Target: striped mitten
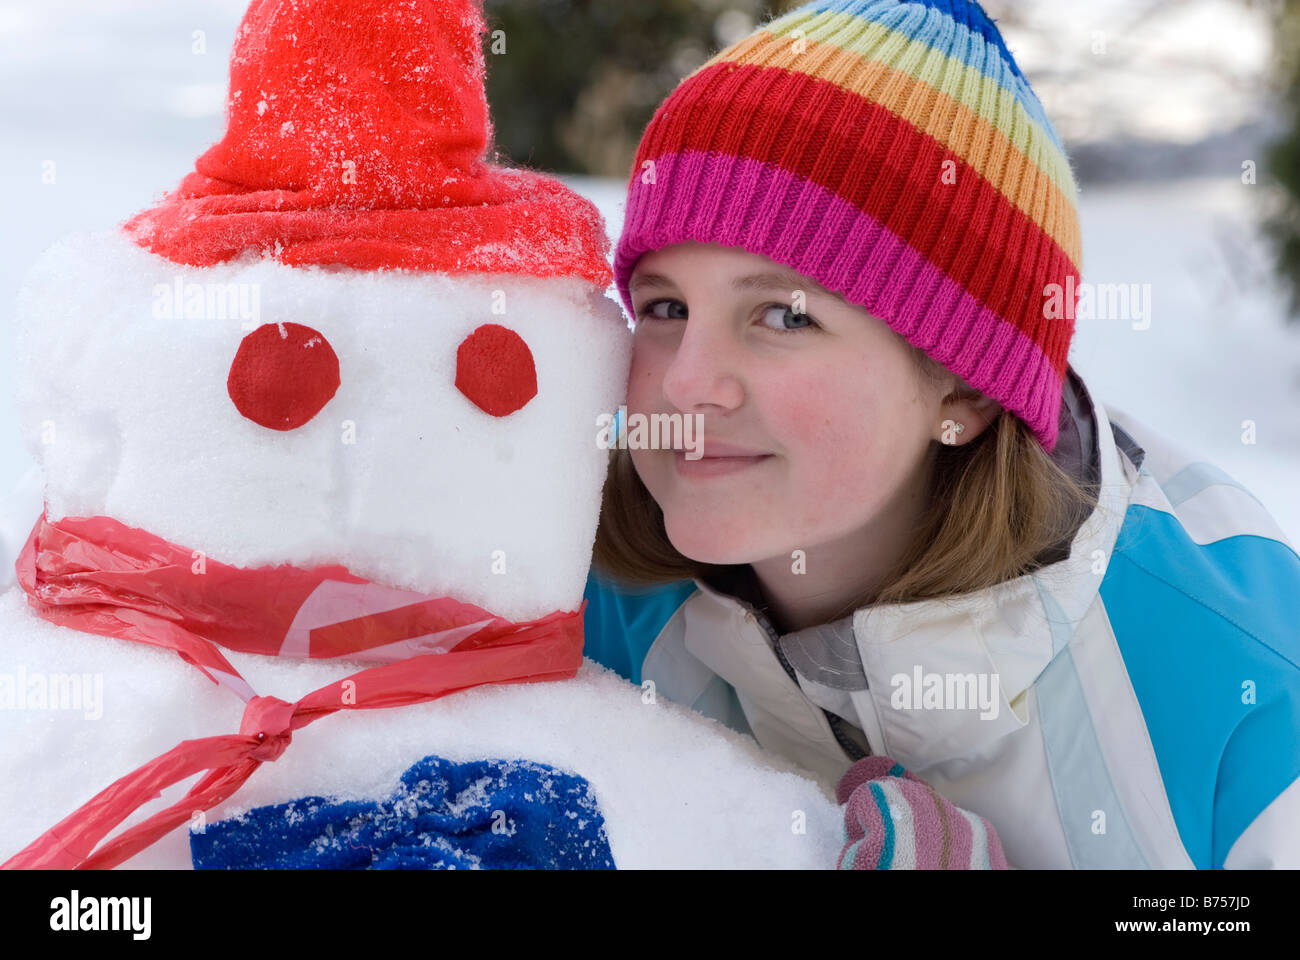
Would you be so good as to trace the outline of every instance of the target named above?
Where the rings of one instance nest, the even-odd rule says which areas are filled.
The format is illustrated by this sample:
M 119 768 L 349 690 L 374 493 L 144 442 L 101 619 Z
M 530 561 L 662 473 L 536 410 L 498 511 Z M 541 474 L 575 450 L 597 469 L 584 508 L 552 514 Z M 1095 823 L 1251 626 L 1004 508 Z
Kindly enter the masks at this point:
M 939 795 L 933 788 L 887 756 L 869 756 L 857 761 L 842 778 L 837 789 L 837 801 L 845 807 L 846 844 L 837 862 L 836 869 L 1009 869 L 997 832 L 985 818 L 961 809 Z

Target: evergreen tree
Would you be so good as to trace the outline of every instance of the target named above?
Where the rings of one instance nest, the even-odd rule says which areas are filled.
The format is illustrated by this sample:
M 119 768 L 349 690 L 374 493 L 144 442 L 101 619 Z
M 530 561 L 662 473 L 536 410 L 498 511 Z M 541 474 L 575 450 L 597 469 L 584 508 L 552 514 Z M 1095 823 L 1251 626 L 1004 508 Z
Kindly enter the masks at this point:
M 1281 189 L 1280 204 L 1266 222 L 1266 229 L 1273 241 L 1277 258 L 1277 267 L 1290 292 L 1290 318 L 1293 322 L 1300 318 L 1300 0 L 1283 0 L 1280 9 L 1276 41 L 1277 70 L 1283 86 L 1282 98 L 1287 132 L 1269 148 L 1266 158 L 1268 172 Z
M 519 165 L 552 171 L 627 177 L 640 136 L 658 106 L 684 76 L 732 39 L 726 36 L 728 26 L 748 22 L 741 35 L 769 17 L 797 5 L 793 0 L 656 0 L 647 3 L 618 0 L 485 0 L 487 90 L 495 132 L 494 145 L 503 159 Z

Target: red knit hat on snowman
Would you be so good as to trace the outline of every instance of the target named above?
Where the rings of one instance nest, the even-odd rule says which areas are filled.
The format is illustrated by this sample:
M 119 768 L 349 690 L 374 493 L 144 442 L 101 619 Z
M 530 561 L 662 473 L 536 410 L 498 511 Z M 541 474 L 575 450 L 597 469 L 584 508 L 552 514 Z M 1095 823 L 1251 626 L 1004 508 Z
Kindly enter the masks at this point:
M 196 161 L 195 168 L 161 204 L 130 219 L 125 228 L 138 244 L 174 262 L 205 267 L 254 250 L 291 265 L 328 264 L 364 269 L 388 268 L 583 277 L 603 288 L 612 283 L 607 233 L 594 205 L 553 178 L 530 171 L 496 166 L 483 159 L 491 137 L 481 36 L 486 28 L 479 0 L 254 0 L 240 25 L 232 52 L 226 134 Z

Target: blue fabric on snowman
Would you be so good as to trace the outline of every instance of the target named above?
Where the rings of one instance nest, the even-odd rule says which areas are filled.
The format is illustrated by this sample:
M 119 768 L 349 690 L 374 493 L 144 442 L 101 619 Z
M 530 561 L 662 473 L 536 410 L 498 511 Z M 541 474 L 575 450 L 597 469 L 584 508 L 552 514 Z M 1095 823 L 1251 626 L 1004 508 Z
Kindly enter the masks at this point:
M 313 796 L 254 809 L 190 833 L 191 853 L 195 869 L 615 869 L 598 805 L 585 778 L 526 760 L 488 759 L 457 763 L 431 754 L 406 769 L 393 796 L 375 801 L 345 801 Z

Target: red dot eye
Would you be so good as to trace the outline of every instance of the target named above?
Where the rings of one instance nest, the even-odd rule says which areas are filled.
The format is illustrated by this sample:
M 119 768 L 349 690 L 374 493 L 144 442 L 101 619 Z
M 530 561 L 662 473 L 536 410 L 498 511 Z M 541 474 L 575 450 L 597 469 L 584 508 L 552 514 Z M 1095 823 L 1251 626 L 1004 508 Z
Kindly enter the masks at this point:
M 461 342 L 458 349 L 455 385 L 472 403 L 493 416 L 504 417 L 525 406 L 537 393 L 536 369 L 533 356 L 525 341 L 514 331 L 496 324 L 483 324 Z
M 264 427 L 284 431 L 295 429 L 310 421 L 333 396 L 340 384 L 338 358 L 325 337 L 313 328 L 287 321 L 279 324 L 263 324 L 243 338 L 232 362 L 227 382 L 228 393 L 240 414 Z

